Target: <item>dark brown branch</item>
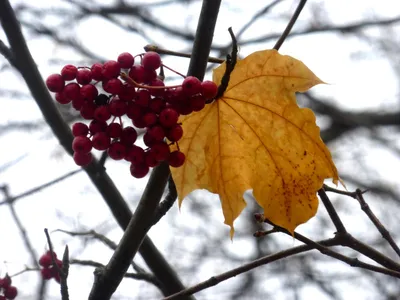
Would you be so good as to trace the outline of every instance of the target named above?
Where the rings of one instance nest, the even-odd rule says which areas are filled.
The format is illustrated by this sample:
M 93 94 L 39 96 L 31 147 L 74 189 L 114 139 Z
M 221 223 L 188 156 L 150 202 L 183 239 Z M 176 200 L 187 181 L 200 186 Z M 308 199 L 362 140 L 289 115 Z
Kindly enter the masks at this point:
M 398 246 L 395 242 L 390 233 L 379 220 L 376 216 L 372 211 L 369 206 L 364 199 L 363 194 L 363 192 L 359 189 L 357 189 L 355 193 L 356 193 L 356 198 L 360 204 L 361 208 L 375 226 L 378 230 L 384 239 L 387 240 L 390 245 L 399 257 L 400 255 L 400 250 Z
M 308 0 L 300 0 L 298 5 L 290 20 L 281 36 L 279 38 L 273 48 L 274 49 L 278 51 L 293 27 L 297 19 L 305 5 L 307 1 Z
M 69 272 L 69 264 L 70 266 L 69 257 L 69 250 L 68 246 L 66 246 L 63 254 L 62 263 L 62 275 L 60 279 L 60 285 L 62 300 L 69 300 L 69 295 L 67 281 L 68 276 Z
M 94 284 L 89 297 L 90 300 L 110 299 L 112 295 L 116 290 L 130 265 L 141 244 L 144 237 L 152 225 L 153 216 L 164 190 L 169 174 L 169 167 L 166 163 L 162 163 L 161 165 L 155 168 L 151 175 L 145 190 L 117 248 L 105 268 L 97 271 Z M 155 183 L 159 184 L 157 187 Z
M 325 192 L 323 188 L 318 191 L 318 194 L 320 197 L 333 223 L 336 228 L 337 232 L 343 233 L 347 233 L 347 231 L 336 211 L 331 202 L 329 198 Z
M 151 222 L 154 217 L 155 211 L 163 193 L 168 178 L 170 174 L 168 166 L 164 163 L 153 171 L 144 193 L 123 237 L 114 254 L 107 265 L 104 270 L 98 270 L 96 274 L 96 279 L 89 297 L 90 300 L 105 299 L 109 299 L 117 288 L 137 251 L 143 238 L 152 225 Z M 189 66 L 188 75 L 194 76 L 202 80 L 204 76 L 213 36 L 214 29 L 219 9 L 220 1 L 204 0 L 200 15 L 194 43 L 192 56 Z
M 7 47 L 1 39 L 0 42 L 0 54 L 2 54 L 7 60 L 15 69 L 20 70 L 19 66 L 16 59 L 15 59 L 14 55 L 11 50 Z
M 71 146 L 73 137 L 69 128 L 64 122 L 43 82 L 42 78 L 32 57 L 27 46 L 19 25 L 9 1 L 0 1 L 0 20 L 12 50 L 16 58 L 24 68 L 20 71 L 24 79 L 50 127 L 62 145 L 71 156 L 73 153 Z M 126 228 L 132 215 L 131 210 L 114 184 L 101 165 L 95 159 L 85 170 L 110 209 L 114 217 L 122 229 Z M 139 251 L 149 267 L 170 292 L 173 293 L 183 288 L 180 279 L 149 238 L 146 236 Z M 168 279 L 163 283 L 162 279 Z

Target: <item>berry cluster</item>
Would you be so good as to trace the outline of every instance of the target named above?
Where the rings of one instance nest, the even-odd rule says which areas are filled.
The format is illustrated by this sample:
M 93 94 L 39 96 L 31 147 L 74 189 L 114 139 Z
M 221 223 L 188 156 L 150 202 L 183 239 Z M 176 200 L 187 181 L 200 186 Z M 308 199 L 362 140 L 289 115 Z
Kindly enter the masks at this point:
M 41 270 L 41 275 L 44 280 L 48 280 L 52 278 L 54 278 L 59 284 L 60 282 L 60 275 L 57 269 L 54 265 L 52 259 L 51 251 L 48 251 L 40 257 L 39 261 L 39 265 L 43 267 Z M 61 270 L 63 263 L 62 265 L 62 261 L 58 259 L 56 254 L 54 251 L 53 254 L 55 258 L 55 262 Z
M 109 157 L 115 160 L 125 159 L 131 163 L 130 170 L 133 177 L 140 178 L 146 176 L 150 168 L 157 166 L 161 161 L 167 161 L 171 167 L 181 167 L 185 160 L 185 156 L 179 149 L 178 141 L 183 137 L 183 130 L 181 125 L 178 121 L 180 115 L 186 115 L 204 108 L 207 101 L 214 98 L 217 93 L 217 85 L 211 81 L 202 81 L 192 76 L 184 77 L 182 84 L 170 87 L 164 85 L 163 76 L 158 76 L 156 71 L 160 68 L 162 75 L 165 68 L 179 74 L 162 63 L 159 55 L 153 51 L 134 56 L 126 52 L 119 55 L 117 61 L 110 60 L 102 64 L 96 63 L 91 67 L 78 67 L 71 65 L 64 66 L 59 74 L 50 75 L 46 80 L 46 84 L 49 90 L 56 93 L 55 98 L 59 103 L 64 104 L 72 103 L 72 107 L 80 112 L 83 119 L 90 121 L 89 126 L 81 122 L 75 123 L 72 128 L 72 132 L 75 137 L 72 146 L 74 153 L 74 160 L 77 165 L 86 166 L 92 161 L 91 149 L 103 151 L 107 150 Z M 143 138 L 146 148 L 135 145 L 138 134 L 135 128 L 146 128 Z M 126 116 L 132 121 L 132 126 L 123 126 L 122 116 Z M 175 144 L 178 150 L 171 152 L 169 146 Z M 135 65 L 135 58 L 140 58 L 140 63 Z
M 12 283 L 12 279 L 7 274 L 4 278 L 0 278 L 0 300 L 4 300 L 8 299 L 10 300 L 15 299 L 18 293 L 17 289 L 16 287 L 11 285 Z

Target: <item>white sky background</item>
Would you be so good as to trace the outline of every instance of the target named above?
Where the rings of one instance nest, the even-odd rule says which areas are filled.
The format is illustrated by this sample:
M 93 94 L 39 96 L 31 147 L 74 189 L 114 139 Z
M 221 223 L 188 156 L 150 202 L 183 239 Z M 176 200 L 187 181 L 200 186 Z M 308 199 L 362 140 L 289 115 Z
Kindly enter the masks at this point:
M 345 37 L 334 34 L 315 34 L 286 40 L 279 52 L 301 59 L 318 77 L 331 84 L 312 88 L 316 93 L 340 101 L 339 105 L 344 109 L 361 110 L 369 109 L 386 111 L 398 106 L 398 83 L 391 65 L 380 52 L 371 50 L 371 46 L 352 36 Z M 87 176 L 83 172 L 41 192 L 18 201 L 15 207 L 38 253 L 43 252 L 47 244 L 42 228 L 75 230 L 83 227 L 104 232 L 116 242 L 121 236 L 120 228 L 116 228 L 106 205 L 91 184 Z M 26 158 L 0 175 L 0 184 L 9 184 L 10 193 L 14 196 L 77 168 L 70 157 L 64 154 L 61 147 L 48 129 L 38 132 L 13 132 L 1 136 L 0 166 L 26 154 Z M 230 243 L 228 234 L 229 230 L 223 223 L 223 218 L 217 198 L 201 192 L 184 202 L 180 214 L 175 204 L 168 216 L 150 231 L 150 236 L 164 254 L 168 249 L 169 233 L 168 220 L 175 218 L 176 223 L 203 231 L 215 232 L 216 236 L 222 230 L 226 232 L 226 241 L 222 241 L 229 251 L 239 254 L 243 251 L 248 251 L 248 244 L 240 239 Z M 126 32 L 97 18 L 91 18 L 79 24 L 77 39 L 82 41 L 100 56 L 115 60 L 119 53 L 128 51 L 134 54 L 142 52 L 142 47 L 148 43 L 145 39 Z M 329 23 L 340 25 L 358 21 L 370 16 L 388 18 L 400 15 L 400 4 L 393 0 L 375 1 L 309 1 L 293 30 L 300 29 L 309 22 L 311 8 L 321 6 L 329 13 Z M 3 205 L 0 209 L 0 235 L 2 242 L 0 249 L 0 275 L 16 273 L 31 263 L 7 207 Z M 229 42 L 228 27 L 232 26 L 234 31 L 240 29 L 258 9 L 265 5 L 265 1 L 250 0 L 246 1 L 225 1 L 220 12 L 214 40 L 216 45 L 224 45 Z M 55 72 L 59 72 L 62 65 L 48 65 L 49 58 L 62 58 L 66 61 L 82 60 L 79 56 L 56 46 L 46 38 L 33 38 L 25 32 L 31 52 L 44 78 Z M 396 169 L 400 170 L 400 160 L 369 142 L 370 146 L 359 159 L 365 161 L 377 174 L 367 174 L 372 178 L 384 176 L 385 180 L 399 189 Z M 147 179 L 135 180 L 130 176 L 128 163 L 119 162 L 107 162 L 107 170 L 124 196 L 133 208 L 144 187 Z M 70 238 L 60 233 L 56 233 L 51 236 L 58 254 L 62 254 L 65 243 L 69 245 L 71 257 L 96 260 L 106 264 L 112 252 L 97 242 L 82 251 L 81 240 Z M 0 95 L 3 104 L 0 113 L 0 125 L 19 120 L 41 120 L 41 113 L 33 101 L 16 100 Z M 275 7 L 271 14 L 257 22 L 242 38 L 246 39 L 259 36 L 260 32 L 281 32 L 287 23 L 276 19 L 279 14 L 291 14 L 295 8 L 294 1 L 285 1 Z M 173 18 L 169 24 L 186 25 L 191 31 L 195 30 L 200 4 L 171 7 L 169 12 L 164 7 L 159 9 L 165 23 L 172 16 L 180 15 L 181 19 Z M 77 268 L 71 266 L 69 285 L 71 299 L 80 299 L 89 292 L 93 281 L 92 268 Z M 36 292 L 37 274 L 27 273 L 13 279 L 20 292 L 20 299 L 29 299 L 30 291 Z M 0 74 L 0 87 L 23 92 L 28 92 L 21 77 L 9 70 Z M 198 220 L 191 215 L 189 201 L 210 201 L 209 220 Z M 173 50 L 187 49 L 185 43 L 176 39 L 166 39 L 164 34 L 153 30 L 150 35 L 164 47 Z M 192 284 L 232 268 L 216 263 L 202 267 L 201 277 L 188 280 Z M 202 294 L 208 299 L 221 299 L 231 284 L 240 279 L 233 279 L 210 289 Z M 357 203 L 348 202 L 348 215 L 342 216 L 345 224 L 362 220 Z M 275 41 L 269 44 L 256 44 L 240 48 L 240 56 L 246 56 L 254 51 L 271 48 Z M 185 73 L 188 61 L 180 58 L 166 58 L 163 62 Z M 313 226 L 318 226 L 318 215 L 325 213 L 321 208 L 315 218 L 308 223 L 299 227 L 299 232 L 313 233 Z M 127 280 L 116 294 L 127 296 L 133 281 Z M 331 152 L 344 158 L 349 146 L 339 146 Z M 58 1 L 43 0 L 34 2 L 38 7 L 51 5 L 58 6 Z M 59 293 L 59 286 L 52 281 L 49 292 L 57 300 Z M 282 247 L 292 247 L 295 243 L 292 239 L 281 235 Z M 369 299 L 367 293 L 362 294 L 362 288 L 348 287 L 362 299 Z M 183 242 L 194 248 L 198 241 L 195 237 L 189 237 Z M 238 231 L 246 231 L 239 217 L 235 224 Z M 346 168 L 347 161 L 336 161 L 339 170 Z M 367 236 L 362 227 L 356 235 Z M 353 59 L 366 54 L 369 60 Z M 304 293 L 316 296 L 315 291 L 309 289 Z M 6 42 L 4 34 L 0 31 L 0 38 Z M 289 299 L 277 294 L 276 299 Z M 4 58 L 0 56 L 0 63 L 4 64 Z M 25 1 L 11 1 L 15 4 Z M 381 32 L 372 30 L 377 35 Z M 67 28 L 66 35 L 71 33 Z

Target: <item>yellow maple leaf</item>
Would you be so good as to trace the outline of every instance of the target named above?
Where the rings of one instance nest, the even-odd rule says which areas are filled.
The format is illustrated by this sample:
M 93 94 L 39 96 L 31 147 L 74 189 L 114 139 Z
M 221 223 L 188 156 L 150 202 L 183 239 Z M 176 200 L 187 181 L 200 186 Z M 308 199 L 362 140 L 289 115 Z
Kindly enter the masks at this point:
M 253 53 L 244 59 L 237 62 L 224 95 L 206 107 L 201 111 L 181 118 L 184 134 L 183 138 L 179 142 L 179 149 L 186 154 L 186 162 L 181 168 L 170 168 L 178 191 L 179 206 L 184 198 L 195 189 L 205 189 L 220 196 L 225 222 L 231 229 L 231 238 L 233 234 L 233 223 L 246 205 L 242 195 L 246 190 L 251 189 L 256 200 L 264 210 L 264 214 L 269 220 L 293 233 L 298 225 L 304 223 L 314 216 L 318 207 L 317 191 L 322 187 L 324 179 L 331 178 L 337 183 L 338 174 L 330 153 L 320 137 L 320 131 L 314 114 L 309 108 L 298 108 L 294 92 L 303 92 L 315 85 L 323 82 L 310 71 L 302 62 L 291 57 L 280 55 L 276 50 L 267 50 Z M 225 70 L 225 63 L 214 70 L 213 81 L 219 85 Z

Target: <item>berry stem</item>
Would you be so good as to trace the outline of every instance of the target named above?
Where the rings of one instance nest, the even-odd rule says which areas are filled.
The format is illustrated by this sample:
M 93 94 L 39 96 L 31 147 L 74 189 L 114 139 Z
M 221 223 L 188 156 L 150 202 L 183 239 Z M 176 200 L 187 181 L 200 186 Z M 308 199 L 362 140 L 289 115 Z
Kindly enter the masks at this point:
M 129 84 L 138 88 L 148 89 L 151 90 L 155 90 L 159 89 L 161 90 L 165 89 L 169 89 L 181 87 L 181 85 L 167 86 L 153 86 L 143 85 L 138 83 L 127 75 L 126 73 L 122 72 L 121 71 L 120 76 L 121 78 Z
M 178 75 L 179 75 L 184 78 L 186 78 L 186 76 L 182 74 L 177 71 L 176 71 L 169 67 L 163 64 L 162 65 L 162 66 L 171 71 L 177 74 Z
M 149 44 L 144 47 L 144 50 L 147 52 L 151 51 L 155 52 L 159 54 L 163 54 L 180 57 L 191 58 L 192 56 L 191 54 L 173 51 L 158 47 L 158 46 Z M 208 62 L 222 64 L 225 60 L 213 57 L 208 57 Z

